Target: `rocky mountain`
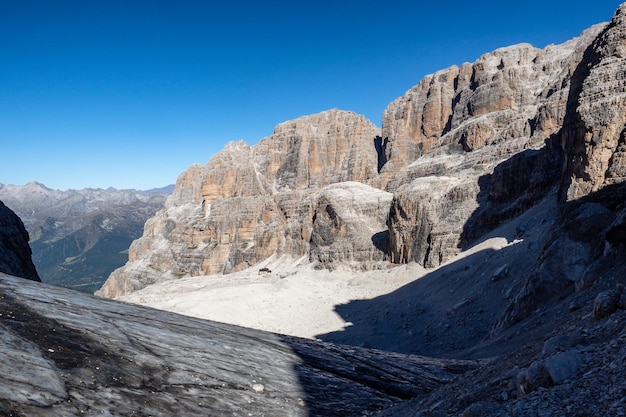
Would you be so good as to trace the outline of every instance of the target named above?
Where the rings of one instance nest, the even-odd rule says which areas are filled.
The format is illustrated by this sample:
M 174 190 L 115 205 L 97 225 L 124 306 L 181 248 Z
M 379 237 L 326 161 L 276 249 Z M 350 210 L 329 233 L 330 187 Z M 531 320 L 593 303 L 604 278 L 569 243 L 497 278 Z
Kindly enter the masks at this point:
M 78 289 L 82 291 L 93 292 L 99 288 L 111 272 L 126 262 L 128 245 L 142 234 L 144 222 L 163 206 L 166 196 L 162 194 L 139 192 L 132 190 L 111 190 L 91 189 L 62 191 L 50 189 L 39 183 L 34 182 L 21 186 L 0 184 L 0 199 L 20 216 L 30 235 L 33 261 L 44 282 Z
M 41 281 L 31 259 L 31 250 L 28 244 L 29 236 L 20 218 L 0 201 L 0 272 L 36 281 Z
M 297 257 L 306 256 L 313 262 L 328 265 L 339 262 L 357 264 L 361 267 L 374 268 L 385 259 L 385 223 L 391 194 L 368 184 L 378 182 L 378 156 L 375 145 L 380 130 L 362 116 L 347 111 L 332 110 L 283 123 L 276 127 L 272 136 L 253 146 L 240 142 L 231 143 L 204 166 L 193 166 L 178 178 L 176 189 L 166 202 L 165 207 L 146 223 L 144 236 L 131 245 L 128 264 L 111 275 L 99 293 L 108 296 L 119 295 L 162 280 L 175 279 L 185 276 L 232 272 L 244 269 L 274 254 L 289 254 Z
M 384 113 L 382 130 L 357 114 L 335 109 L 277 125 L 273 134 L 252 147 L 244 143 L 231 143 L 204 166 L 193 166 L 179 177 L 176 188 L 163 210 L 149 220 L 143 237 L 131 245 L 128 263 L 109 277 L 99 294 L 112 298 L 167 279 L 241 271 L 273 255 L 303 257 L 325 269 L 348 265 L 358 269 L 382 268 L 392 263 L 416 262 L 428 268 L 440 266 L 492 229 L 529 209 L 559 185 L 564 166 L 566 134 L 563 128 L 575 110 L 572 95 L 582 88 L 581 68 L 591 65 L 588 50 L 605 34 L 607 26 L 600 23 L 564 44 L 539 49 L 523 43 L 484 54 L 476 62 L 451 67 L 428 76 L 388 106 Z

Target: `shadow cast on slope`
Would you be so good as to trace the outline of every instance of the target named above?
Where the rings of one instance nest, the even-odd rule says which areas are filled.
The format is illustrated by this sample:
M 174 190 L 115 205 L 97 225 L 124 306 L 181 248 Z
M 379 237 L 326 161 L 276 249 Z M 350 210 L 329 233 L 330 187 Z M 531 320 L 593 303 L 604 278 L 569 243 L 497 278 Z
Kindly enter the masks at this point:
M 421 397 L 441 386 L 450 382 L 459 375 L 479 367 L 482 362 L 450 359 L 439 359 L 345 346 L 286 336 L 281 336 L 281 340 L 300 358 L 300 363 L 294 364 L 293 368 L 306 395 L 304 402 L 308 417 L 368 415 L 388 408 L 402 401 Z
M 556 206 L 555 188 L 558 184 L 563 155 L 560 147 L 558 135 L 552 135 L 541 149 L 528 149 L 518 153 L 496 166 L 493 173 L 481 176 L 478 180 L 480 188 L 477 198 L 479 205 L 466 222 L 460 234 L 460 250 L 467 250 L 490 238 L 498 237 L 506 239 L 506 246 L 496 250 L 487 245 L 483 249 L 432 271 L 416 281 L 386 295 L 369 300 L 359 300 L 338 306 L 334 309 L 350 325 L 342 331 L 318 336 L 322 340 L 363 346 L 405 353 L 413 353 L 441 357 L 459 357 L 459 352 L 469 349 L 489 336 L 491 329 L 530 274 L 529 264 L 534 264 L 544 245 L 555 214 L 546 208 Z M 372 240 L 380 248 L 385 236 L 383 232 L 373 236 Z
M 318 336 L 321 340 L 371 347 L 379 349 L 441 357 L 459 357 L 460 352 L 470 348 L 488 337 L 492 328 L 529 275 L 531 266 L 537 260 L 546 241 L 555 216 L 553 211 L 549 216 L 541 204 L 549 200 L 553 208 L 556 204 L 555 191 L 559 184 L 563 157 L 559 134 L 555 134 L 545 141 L 545 146 L 540 149 L 528 149 L 518 153 L 496 166 L 493 173 L 481 176 L 478 180 L 480 189 L 477 198 L 479 205 L 466 222 L 460 236 L 460 250 L 467 250 L 490 238 L 497 237 L 506 238 L 508 245 L 498 250 L 486 248 L 434 270 L 418 280 L 386 295 L 369 300 L 360 300 L 337 306 L 335 310 L 350 325 L 342 331 Z M 373 242 L 383 242 L 383 233 L 372 237 Z
M 540 149 L 529 149 L 512 156 L 498 165 L 492 173 L 479 178 L 478 207 L 465 224 L 460 241 L 461 250 L 467 248 L 477 239 L 500 224 L 513 218 L 534 205 L 552 190 L 558 187 L 561 201 L 564 201 L 574 173 L 585 177 L 584 172 L 589 163 L 585 141 L 585 135 L 587 130 L 578 111 L 578 105 L 584 82 L 593 67 L 599 63 L 600 58 L 595 49 L 595 44 L 610 27 L 606 27 L 585 50 L 569 81 L 569 90 L 562 125 L 559 131 L 545 139 L 545 146 Z M 541 112 L 527 122 L 531 130 L 529 137 L 532 137 L 537 127 L 543 123 Z M 546 97 L 550 96 L 553 92 L 549 90 Z
M 5 344 L 0 356 L 0 385 L 13 387 L 0 393 L 0 415 L 22 416 L 43 415 L 74 415 L 105 412 L 109 415 L 208 416 L 262 415 L 280 417 L 309 417 L 370 415 L 404 400 L 421 396 L 450 381 L 463 372 L 477 368 L 477 361 L 440 360 L 329 344 L 183 316 L 176 314 L 94 297 L 71 290 L 34 283 L 0 274 L 0 338 Z
M 477 243 L 487 234 L 501 225 L 516 218 L 537 204 L 549 194 L 555 190 L 559 182 L 562 157 L 558 136 L 554 135 L 545 141 L 545 146 L 540 149 L 527 149 L 512 156 L 495 167 L 493 173 L 481 176 L 478 180 L 480 190 L 477 197 L 478 206 L 465 223 L 460 238 L 459 249 L 466 250 Z M 516 233 L 524 234 L 523 227 Z
M 415 353 L 432 356 L 458 357 L 467 356 L 470 349 L 489 337 L 494 324 L 529 278 L 532 265 L 536 262 L 549 238 L 555 216 L 553 211 L 550 218 L 541 218 L 541 212 L 534 219 L 534 227 L 542 230 L 538 238 L 527 238 L 531 233 L 522 221 L 514 230 L 517 235 L 504 234 L 509 244 L 499 249 L 485 248 L 434 270 L 418 280 L 386 295 L 369 300 L 355 301 L 335 307 L 338 314 L 352 324 L 343 331 L 317 336 L 322 340 L 342 343 L 355 344 L 389 351 Z M 563 130 L 547 139 L 542 150 L 528 149 L 513 156 L 496 167 L 493 173 L 480 177 L 479 182 L 478 208 L 470 217 L 461 232 L 460 249 L 468 249 L 492 231 L 498 236 L 497 228 L 505 223 L 522 217 L 559 187 L 565 163 L 565 151 L 561 145 L 563 138 L 569 136 Z M 291 346 L 304 363 L 294 366 L 312 404 L 327 402 L 319 396 L 319 379 L 306 367 L 311 363 L 316 363 L 330 373 L 330 379 L 322 383 L 334 388 L 330 403 L 360 400 L 346 394 L 336 380 L 357 378 L 369 388 L 381 390 L 399 398 L 405 398 L 406 380 L 400 380 L 400 391 L 395 391 L 393 378 L 380 387 L 370 371 L 375 369 L 377 374 L 394 363 L 370 357 L 364 363 L 354 364 L 342 352 L 336 360 L 318 357 L 315 351 L 292 341 Z M 575 106 L 585 75 L 584 64 L 590 60 L 591 46 L 585 51 L 583 62 L 574 72 L 566 111 L 565 124 L 576 121 Z M 536 333 L 521 335 L 507 347 L 505 338 L 499 352 L 519 346 L 519 343 L 541 338 L 544 334 Z M 386 161 L 380 157 L 384 144 L 377 137 L 378 165 L 379 171 Z M 372 235 L 372 241 L 380 250 L 383 246 L 384 234 Z M 626 231 L 626 226 L 615 231 L 616 239 L 623 242 Z M 311 408 L 311 415 L 328 415 L 331 410 Z M 528 123 L 533 128 L 538 125 L 536 119 Z M 395 361 L 408 359 L 396 357 Z M 363 411 L 373 411 L 364 406 Z
M 507 301 L 522 286 L 523 276 L 514 277 L 513 271 L 524 262 L 520 254 L 527 250 L 527 245 L 523 242 L 497 250 L 486 249 L 434 270 L 421 278 L 388 294 L 368 300 L 356 300 L 335 307 L 335 311 L 349 324 L 344 330 L 317 336 L 320 340 L 408 354 L 456 358 L 462 357 L 462 351 L 470 348 L 488 336 L 494 323 L 506 307 Z

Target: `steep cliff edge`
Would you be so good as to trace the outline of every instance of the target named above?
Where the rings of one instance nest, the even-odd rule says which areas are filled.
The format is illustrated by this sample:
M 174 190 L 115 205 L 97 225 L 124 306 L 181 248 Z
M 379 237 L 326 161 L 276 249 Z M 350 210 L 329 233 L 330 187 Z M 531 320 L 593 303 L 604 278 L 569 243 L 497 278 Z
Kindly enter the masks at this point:
M 446 69 L 427 77 L 401 97 L 390 104 L 384 112 L 382 133 L 385 143 L 386 164 L 382 168 L 383 174 L 394 172 L 386 187 L 395 194 L 389 219 L 389 253 L 394 262 L 415 261 L 427 267 L 436 267 L 500 224 L 515 217 L 542 199 L 551 188 L 558 186 L 562 164 L 562 149 L 555 136 L 563 126 L 573 76 L 587 49 L 605 25 L 596 25 L 574 40 L 540 49 L 524 44 L 498 49 L 479 58 L 475 63 Z
M 17 215 L 0 201 L 0 272 L 36 281 L 40 281 L 39 277 L 31 258 L 31 250 L 28 243 L 29 239 L 28 233 L 25 228 L 22 222 Z
M 560 186 L 562 204 L 549 241 L 531 271 L 528 280 L 499 320 L 494 329 L 497 333 L 524 319 L 537 309 L 574 293 L 579 293 L 591 287 L 606 288 L 620 282 L 623 265 L 623 251 L 626 244 L 626 209 L 624 204 L 626 164 L 624 156 L 626 109 L 626 3 L 619 7 L 610 23 L 586 50 L 582 61 L 574 73 L 564 124 L 557 137 L 563 148 L 563 175 Z
M 568 114 L 563 127 L 562 141 L 566 154 L 566 177 L 562 187 L 564 198 L 570 201 L 598 190 L 607 185 L 623 182 L 626 177 L 626 110 L 626 78 L 624 58 L 626 58 L 626 7 L 623 3 L 618 9 L 609 25 L 594 41 L 585 52 L 584 60 L 577 69 L 573 77 L 576 87 L 571 93 L 568 102 Z

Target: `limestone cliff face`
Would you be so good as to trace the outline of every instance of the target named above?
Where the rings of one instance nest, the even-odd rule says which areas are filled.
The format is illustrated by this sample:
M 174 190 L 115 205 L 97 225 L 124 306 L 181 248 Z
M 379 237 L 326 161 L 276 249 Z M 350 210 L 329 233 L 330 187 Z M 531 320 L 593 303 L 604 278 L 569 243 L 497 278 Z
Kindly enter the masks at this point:
M 467 152 L 510 139 L 524 137 L 542 139 L 559 130 L 562 125 L 571 77 L 586 48 L 600 30 L 599 26 L 587 30 L 578 38 L 560 45 L 550 45 L 541 50 L 526 43 L 499 49 L 481 56 L 474 64 L 466 63 L 460 66 L 454 66 L 427 76 L 419 83 L 389 105 L 383 114 L 382 138 L 386 143 L 385 153 L 387 162 L 385 170 L 398 171 L 432 149 L 443 145 L 460 144 Z
M 164 209 L 146 223 L 144 236 L 132 244 L 127 265 L 112 274 L 98 294 L 106 296 L 114 296 L 138 289 L 150 283 L 190 275 L 204 275 L 242 270 L 272 255 L 307 256 L 326 265 L 339 261 L 354 262 L 372 267 L 384 258 L 383 245 L 373 235 L 384 230 L 391 194 L 362 184 L 375 181 L 378 174 L 378 155 L 373 141 L 381 134 L 378 128 L 362 116 L 350 112 L 332 110 L 279 124 L 272 135 L 254 146 L 234 141 L 210 160 L 206 166 L 195 165 L 179 177 L 175 191 L 168 200 Z M 331 185 L 350 181 L 357 182 L 355 190 Z M 358 206 L 345 201 L 358 201 Z
M 585 51 L 585 58 L 575 74 L 576 89 L 570 95 L 568 119 L 565 125 L 562 139 L 567 156 L 567 178 L 563 190 L 567 201 L 579 198 L 599 189 L 606 185 L 622 182 L 626 176 L 626 78 L 626 3 L 618 8 L 612 21 Z
M 374 263 L 387 260 L 388 236 L 386 222 L 392 198 L 392 194 L 355 182 L 343 182 L 323 188 L 315 197 L 316 205 L 313 211 L 309 260 L 329 267 L 339 264 L 351 264 L 358 268 L 367 267 Z
M 587 30 L 578 38 L 560 45 L 551 45 L 541 50 L 525 44 L 500 49 L 482 56 L 475 63 L 449 68 L 427 77 L 403 96 L 391 103 L 384 112 L 382 137 L 385 142 L 386 163 L 382 169 L 383 173 L 395 172 L 387 184 L 387 190 L 395 193 L 389 218 L 390 256 L 396 262 L 416 261 L 428 267 L 436 267 L 456 254 L 459 250 L 499 224 L 518 215 L 540 199 L 558 180 L 561 153 L 553 138 L 560 130 L 564 122 L 572 78 L 590 45 L 604 26 L 598 25 Z
M 19 277 L 25 278 L 36 281 L 40 281 L 39 277 L 31 258 L 31 249 L 28 244 L 29 238 L 28 234 L 22 222 L 16 214 L 0 201 L 0 272 Z
M 626 161 L 624 157 L 626 132 L 626 3 L 619 7 L 610 23 L 588 47 L 583 60 L 574 73 L 564 125 L 557 138 L 562 148 L 564 173 L 561 184 L 561 208 L 557 221 L 551 231 L 551 239 L 532 269 L 527 281 L 494 327 L 494 334 L 528 317 L 533 311 L 574 292 L 579 293 L 595 285 L 606 285 L 605 281 L 623 269 L 624 249 L 626 243 L 624 197 L 626 193 Z

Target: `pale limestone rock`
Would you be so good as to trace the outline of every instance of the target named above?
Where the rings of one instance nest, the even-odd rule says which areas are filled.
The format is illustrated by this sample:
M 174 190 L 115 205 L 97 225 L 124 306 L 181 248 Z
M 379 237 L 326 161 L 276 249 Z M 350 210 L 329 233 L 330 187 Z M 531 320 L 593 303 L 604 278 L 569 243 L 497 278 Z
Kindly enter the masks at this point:
M 389 193 L 355 182 L 344 182 L 326 187 L 315 196 L 316 204 L 312 221 L 310 260 L 325 265 L 350 264 L 363 268 L 370 268 L 372 264 L 386 259 L 387 241 L 387 230 L 386 221 L 393 195 Z
M 572 111 L 572 97 L 583 91 L 580 69 L 589 59 L 589 47 L 607 25 L 596 25 L 569 42 L 540 49 L 524 43 L 482 55 L 475 63 L 451 67 L 429 76 L 389 105 L 383 114 L 382 132 L 362 116 L 336 109 L 279 124 L 272 135 L 252 147 L 242 142 L 231 143 L 204 166 L 194 166 L 179 178 L 176 191 L 161 212 L 147 224 L 144 236 L 132 245 L 129 264 L 111 276 L 100 294 L 114 296 L 147 283 L 189 275 L 224 273 L 244 269 L 273 254 L 305 257 L 330 267 L 337 262 L 352 264 L 362 262 L 368 267 L 388 256 L 392 262 L 416 261 L 431 268 L 440 265 L 483 234 L 532 206 L 558 183 L 563 161 L 559 133 Z M 394 194 L 386 225 L 368 239 L 352 234 L 362 222 L 379 226 L 382 209 L 371 207 L 357 222 L 343 220 L 354 217 L 354 208 L 343 203 L 336 190 L 321 192 L 326 186 L 350 181 L 360 182 Z M 616 168 L 611 175 L 617 178 L 620 171 Z M 619 161 L 618 152 L 611 159 Z M 373 196 L 382 192 L 369 190 Z
M 382 168 L 383 174 L 394 172 L 386 183 L 386 189 L 395 194 L 388 222 L 390 235 L 389 248 L 391 259 L 395 262 L 415 261 L 427 267 L 435 267 L 449 259 L 474 240 L 503 222 L 511 219 L 537 202 L 557 183 L 561 164 L 558 144 L 548 142 L 561 128 L 565 115 L 571 75 L 583 58 L 584 51 L 604 26 L 600 25 L 589 29 L 578 38 L 560 45 L 551 45 L 542 50 L 525 44 L 500 49 L 482 56 L 475 63 L 447 69 L 428 77 L 388 106 L 384 113 L 382 135 L 386 141 L 387 164 Z M 432 126 L 442 127 L 440 120 L 446 116 L 449 121 L 437 135 Z M 432 113 L 436 107 L 441 113 Z
M 426 267 L 436 267 L 458 253 L 460 230 L 459 218 L 468 218 L 476 207 L 475 195 L 478 193 L 476 184 L 457 177 L 431 176 L 418 178 L 412 182 L 401 187 L 394 195 L 388 220 L 389 234 L 389 249 L 392 263 L 404 263 L 415 261 Z
M 322 187 L 329 184 L 347 181 L 356 181 L 367 183 L 376 178 L 378 157 L 374 144 L 375 138 L 380 135 L 380 131 L 364 117 L 352 113 L 334 109 L 317 114 L 303 117 L 279 124 L 271 137 L 263 139 L 254 148 L 255 160 L 259 173 L 263 176 L 270 191 L 274 189 L 278 191 L 298 189 L 306 187 Z
M 468 151 L 514 138 L 525 137 L 540 141 L 559 130 L 564 116 L 570 77 L 581 58 L 585 48 L 597 34 L 601 27 L 593 27 L 576 39 L 560 45 L 549 45 L 543 50 L 524 44 L 498 49 L 482 56 L 473 64 L 465 63 L 460 67 L 454 66 L 425 77 L 419 84 L 409 90 L 406 94 L 390 103 L 383 114 L 382 138 L 386 141 L 385 154 L 387 163 L 383 171 L 397 172 L 430 150 L 443 145 L 460 144 Z
M 364 117 L 350 112 L 331 110 L 279 124 L 271 137 L 262 139 L 258 145 L 250 146 L 242 142 L 233 142 L 209 161 L 206 166 L 195 165 L 179 176 L 175 191 L 167 201 L 164 209 L 146 223 L 144 236 L 131 245 L 128 264 L 113 273 L 97 295 L 114 297 L 156 282 L 186 276 L 204 275 L 242 270 L 274 254 L 307 255 L 312 245 L 311 259 L 322 263 L 371 261 L 371 267 L 385 256 L 372 239 L 373 234 L 384 231 L 391 194 L 362 184 L 377 181 L 378 157 L 374 142 L 380 133 L 379 129 Z M 325 229 L 321 225 L 322 217 L 315 213 L 328 200 L 338 210 L 345 229 Z M 357 180 L 360 184 L 345 186 L 324 190 L 327 185 Z M 345 203 L 343 199 L 350 195 L 361 203 L 358 207 Z M 372 227 L 372 235 L 365 236 Z M 352 239 L 357 235 L 365 239 Z

